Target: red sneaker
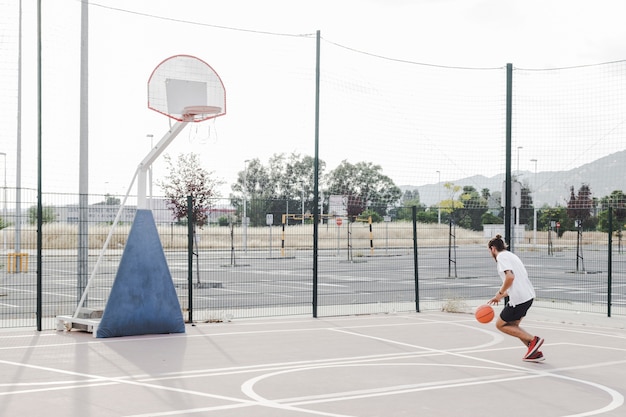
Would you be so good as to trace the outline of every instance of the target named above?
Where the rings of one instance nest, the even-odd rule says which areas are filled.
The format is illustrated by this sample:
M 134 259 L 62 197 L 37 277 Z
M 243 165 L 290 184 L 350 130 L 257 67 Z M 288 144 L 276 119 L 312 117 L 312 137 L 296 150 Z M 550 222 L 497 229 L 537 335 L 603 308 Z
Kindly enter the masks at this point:
M 524 357 L 524 359 L 526 359 L 530 357 L 537 352 L 539 348 L 540 348 L 544 341 L 544 339 L 537 336 L 535 336 L 531 341 L 528 347 L 528 351 Z
M 537 351 L 532 355 L 528 357 L 523 358 L 524 361 L 529 362 L 540 362 L 545 360 L 545 359 L 541 351 Z

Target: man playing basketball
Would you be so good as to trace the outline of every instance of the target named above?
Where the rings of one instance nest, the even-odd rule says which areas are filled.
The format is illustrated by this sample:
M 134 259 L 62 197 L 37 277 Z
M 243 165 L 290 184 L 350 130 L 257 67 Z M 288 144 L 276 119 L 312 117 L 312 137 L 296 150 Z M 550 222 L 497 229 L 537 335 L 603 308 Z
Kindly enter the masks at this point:
M 500 234 L 488 242 L 488 247 L 497 264 L 497 270 L 502 281 L 502 285 L 494 297 L 488 301 L 489 305 L 497 304 L 505 297 L 505 305 L 497 320 L 496 327 L 502 332 L 520 339 L 528 349 L 523 359 L 525 361 L 536 362 L 544 360 L 543 354 L 539 349 L 545 340 L 540 337 L 531 335 L 518 326 L 532 304 L 536 294 L 533 286 L 528 277 L 527 271 L 520 258 L 508 250 Z

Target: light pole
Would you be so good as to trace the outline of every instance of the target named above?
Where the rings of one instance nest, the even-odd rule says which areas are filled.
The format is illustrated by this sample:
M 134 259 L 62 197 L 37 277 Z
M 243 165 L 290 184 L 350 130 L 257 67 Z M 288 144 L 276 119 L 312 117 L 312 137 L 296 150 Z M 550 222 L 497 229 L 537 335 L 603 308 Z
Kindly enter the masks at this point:
M 537 228 L 537 209 L 536 205 L 537 205 L 536 199 L 537 187 L 537 165 L 538 159 L 531 159 L 530 161 L 534 163 L 534 169 L 533 192 L 534 196 L 533 203 L 533 245 L 536 246 Z
M 6 234 L 5 230 L 8 225 L 6 217 L 7 215 L 7 205 L 6 207 L 7 199 L 7 154 L 4 152 L 0 152 L 4 159 L 4 171 L 3 194 L 3 215 L 2 220 L 4 228 L 2 229 L 3 233 L 3 246 L 6 253 L 6 244 Z
M 248 224 L 247 217 L 247 174 L 248 164 L 249 160 L 244 160 L 244 178 L 242 190 L 243 192 L 243 215 L 242 222 L 243 236 L 243 240 L 244 252 L 248 253 L 247 252 L 247 222 Z
M 518 146 L 517 149 L 517 176 L 519 177 L 520 170 L 519 166 L 519 162 L 520 150 L 524 148 L 522 146 Z
M 153 195 L 153 174 L 152 163 L 149 168 L 149 197 L 150 199 L 149 206 L 151 210 L 153 207 L 152 201 Z M 150 139 L 150 151 L 154 148 L 153 141 L 153 134 L 149 134 L 145 135 Z
M 441 200 L 440 196 L 441 192 L 441 173 L 439 170 L 435 172 L 439 173 L 438 174 L 438 185 L 437 183 L 438 189 L 438 224 L 441 224 Z

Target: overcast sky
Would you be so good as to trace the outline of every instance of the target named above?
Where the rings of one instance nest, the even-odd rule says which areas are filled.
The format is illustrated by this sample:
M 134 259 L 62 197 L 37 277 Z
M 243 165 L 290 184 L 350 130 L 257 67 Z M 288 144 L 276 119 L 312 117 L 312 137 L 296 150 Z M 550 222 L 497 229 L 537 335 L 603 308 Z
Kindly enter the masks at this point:
M 510 62 L 518 68 L 537 69 L 566 67 L 622 60 L 626 59 L 625 0 L 323 0 L 313 1 L 275 0 L 195 0 L 91 0 L 89 41 L 90 53 L 90 193 L 124 193 L 137 166 L 149 149 L 148 134 L 153 134 L 155 143 L 169 129 L 169 121 L 146 108 L 146 82 L 151 72 L 160 61 L 175 54 L 190 53 L 208 61 L 233 88 L 236 97 L 237 70 L 253 70 L 255 65 L 268 65 L 258 56 L 256 61 L 240 56 L 240 51 L 232 50 L 229 55 L 218 55 L 215 37 L 207 40 L 195 26 L 229 28 L 224 39 L 251 31 L 293 35 L 321 33 L 325 40 L 376 55 L 435 65 L 485 68 L 499 68 Z M 77 193 L 78 158 L 80 30 L 80 0 L 47 0 L 43 2 L 44 106 L 44 191 Z M 265 163 L 268 156 L 281 151 L 313 155 L 311 145 L 284 149 L 283 144 L 251 139 L 246 143 L 232 143 L 229 139 L 235 131 L 226 119 L 216 121 L 217 137 L 200 146 L 192 140 L 193 132 L 183 132 L 170 152 L 201 152 L 209 170 L 213 170 L 229 185 L 244 167 L 244 161 L 258 157 Z M 23 0 L 23 47 L 22 136 L 23 144 L 22 187 L 36 187 L 36 25 L 36 0 Z M 9 188 L 15 184 L 15 135 L 17 15 L 16 0 L 0 0 L 2 55 L 1 59 L 3 96 L 0 100 L 0 121 L 3 125 L 0 150 L 8 155 L 7 177 Z M 250 139 L 277 128 L 277 116 L 268 114 L 266 118 L 249 120 Z M 432 169 L 432 176 L 423 180 L 431 183 L 437 180 Z M 161 163 L 155 176 L 163 175 Z M 222 193 L 227 197 L 229 186 Z

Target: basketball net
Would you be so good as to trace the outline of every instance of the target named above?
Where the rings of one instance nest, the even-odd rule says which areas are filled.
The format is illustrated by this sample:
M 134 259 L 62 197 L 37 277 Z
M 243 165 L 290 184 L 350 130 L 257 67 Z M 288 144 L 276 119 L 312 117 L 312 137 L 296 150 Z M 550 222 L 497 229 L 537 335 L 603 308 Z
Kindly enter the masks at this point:
M 189 133 L 189 142 L 193 144 L 196 143 L 201 145 L 205 145 L 209 143 L 216 143 L 218 139 L 215 120 L 217 118 L 213 118 L 203 122 L 195 123 L 190 124 Z

